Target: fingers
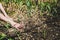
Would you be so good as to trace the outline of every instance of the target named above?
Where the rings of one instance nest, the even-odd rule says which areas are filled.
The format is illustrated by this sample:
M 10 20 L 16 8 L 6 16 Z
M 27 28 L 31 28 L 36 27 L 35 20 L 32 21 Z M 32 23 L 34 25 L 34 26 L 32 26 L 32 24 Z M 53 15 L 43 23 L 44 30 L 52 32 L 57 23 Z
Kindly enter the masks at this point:
M 17 30 L 24 29 L 24 24 L 22 23 L 19 24 L 19 23 L 15 24 L 14 26 Z
M 21 27 L 25 28 L 24 22 L 20 22 Z
M 19 32 L 24 32 L 24 25 L 20 24 L 20 26 L 16 28 Z

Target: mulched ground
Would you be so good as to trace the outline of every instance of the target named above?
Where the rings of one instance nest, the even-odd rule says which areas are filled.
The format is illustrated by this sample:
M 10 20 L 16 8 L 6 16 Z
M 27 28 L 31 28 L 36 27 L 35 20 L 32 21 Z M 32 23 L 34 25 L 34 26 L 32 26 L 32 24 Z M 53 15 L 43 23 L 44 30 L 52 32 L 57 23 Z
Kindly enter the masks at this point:
M 47 16 L 47 20 L 42 23 L 44 24 L 38 25 L 34 25 L 36 26 L 32 25 L 32 27 L 28 28 L 30 29 L 26 28 L 24 30 L 24 32 L 18 32 L 19 35 L 22 40 L 60 40 L 60 18 L 58 17 L 50 17 L 48 18 Z M 5 27 L 1 27 L 0 30 L 0 32 L 2 32 L 8 35 L 8 37 L 3 40 L 8 40 L 6 39 L 10 37 L 13 38 L 15 40 L 19 40 L 16 32 L 12 31 L 14 32 L 11 32 L 7 31 L 10 29 L 3 28 Z M 11 31 L 11 29 L 14 30 L 12 28 L 10 28 Z M 45 18 L 46 18 L 46 17 L 45 16 Z M 44 25 L 45 25 L 45 26 L 44 27 Z

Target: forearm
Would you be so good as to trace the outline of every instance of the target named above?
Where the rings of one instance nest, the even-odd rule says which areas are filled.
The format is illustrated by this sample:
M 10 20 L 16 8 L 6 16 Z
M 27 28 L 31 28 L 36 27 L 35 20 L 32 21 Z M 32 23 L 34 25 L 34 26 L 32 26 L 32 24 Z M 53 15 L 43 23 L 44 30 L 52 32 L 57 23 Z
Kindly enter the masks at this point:
M 9 21 L 4 15 L 0 13 L 0 19 L 4 20 L 5 21 Z
M 7 18 L 2 14 L 0 12 L 0 19 L 9 23 L 13 26 L 12 24 L 14 24 L 14 21 L 12 21 Z
M 2 12 L 3 12 L 6 17 L 7 15 L 1 3 L 0 4 L 0 8 Z

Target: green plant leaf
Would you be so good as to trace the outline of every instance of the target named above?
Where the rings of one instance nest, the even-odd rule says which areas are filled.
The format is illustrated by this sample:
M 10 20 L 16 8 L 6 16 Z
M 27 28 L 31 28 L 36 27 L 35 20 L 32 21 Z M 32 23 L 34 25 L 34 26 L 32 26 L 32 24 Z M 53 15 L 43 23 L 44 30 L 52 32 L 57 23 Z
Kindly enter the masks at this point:
M 31 3 L 30 0 L 27 0 L 26 3 L 28 9 L 32 8 L 31 7 Z
M 2 0 L 7 3 L 10 1 L 8 0 Z
M 10 40 L 14 40 L 11 38 L 7 39 Z
M 10 26 L 11 25 L 7 23 L 6 25 L 5 23 L 5 27 L 8 29 Z
M 0 40 L 1 40 L 7 36 L 6 34 L 2 33 L 0 35 Z
M 47 5 L 47 10 L 50 11 L 51 11 L 51 9 L 50 5 Z

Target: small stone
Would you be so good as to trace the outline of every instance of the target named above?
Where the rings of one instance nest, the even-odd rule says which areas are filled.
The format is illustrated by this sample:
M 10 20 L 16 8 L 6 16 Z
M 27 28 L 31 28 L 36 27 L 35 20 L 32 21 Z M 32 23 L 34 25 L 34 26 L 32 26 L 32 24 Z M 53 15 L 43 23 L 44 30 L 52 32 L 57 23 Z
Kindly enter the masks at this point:
M 55 34 L 58 36 L 58 33 Z
M 54 35 L 51 36 L 54 37 Z
M 49 31 L 54 31 L 52 29 Z

